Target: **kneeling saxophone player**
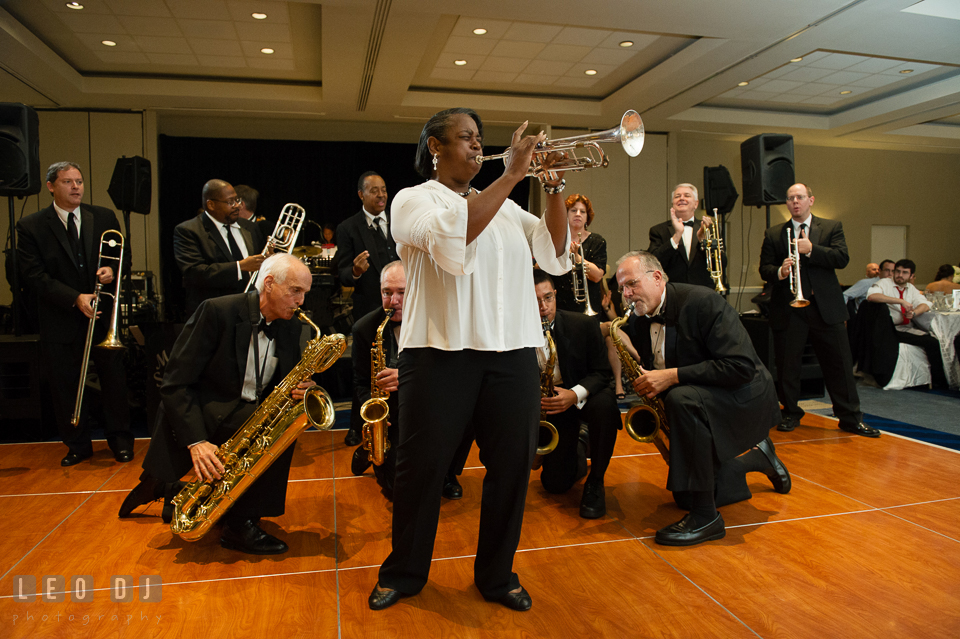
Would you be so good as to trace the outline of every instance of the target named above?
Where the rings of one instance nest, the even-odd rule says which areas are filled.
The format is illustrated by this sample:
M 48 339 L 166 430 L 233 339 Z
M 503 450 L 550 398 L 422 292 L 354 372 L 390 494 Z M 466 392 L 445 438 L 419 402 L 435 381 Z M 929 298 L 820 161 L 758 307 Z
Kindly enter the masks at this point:
M 263 262 L 255 291 L 202 301 L 176 341 L 161 386 L 161 404 L 138 486 L 129 493 L 120 508 L 119 517 L 128 517 L 136 507 L 165 496 L 164 518 L 168 520 L 172 510 L 168 504 L 179 479 L 191 469 L 203 480 L 219 479 L 224 467 L 215 455 L 218 446 L 227 441 L 244 423 L 261 400 L 296 366 L 301 356 L 301 323 L 293 317 L 311 286 L 312 276 L 305 264 L 289 254 L 275 254 Z M 294 446 L 290 446 L 223 516 L 222 547 L 253 554 L 279 554 L 289 549 L 284 542 L 264 532 L 257 524 L 261 517 L 277 517 L 284 513 L 286 487 Z M 291 395 L 300 400 L 311 381 L 302 381 Z

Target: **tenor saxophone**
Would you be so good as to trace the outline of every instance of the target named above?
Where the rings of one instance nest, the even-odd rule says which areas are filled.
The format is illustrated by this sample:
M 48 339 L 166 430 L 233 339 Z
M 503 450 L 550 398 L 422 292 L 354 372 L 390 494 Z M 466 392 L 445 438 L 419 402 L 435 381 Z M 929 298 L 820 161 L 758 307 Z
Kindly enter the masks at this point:
M 187 485 L 172 501 L 174 508 L 171 530 L 187 541 L 198 541 L 250 486 L 296 439 L 311 424 L 320 430 L 328 430 L 334 424 L 335 414 L 332 400 L 328 392 L 316 385 L 306 390 L 303 401 L 293 400 L 291 393 L 303 379 L 328 368 L 345 352 L 346 340 L 342 334 L 323 336 L 317 326 L 298 310 L 298 318 L 316 330 L 316 336 L 309 341 L 300 361 L 257 408 L 236 434 L 221 446 L 216 454 L 225 468 L 220 479 L 210 481 L 196 480 Z M 298 420 L 305 413 L 306 419 Z
M 385 309 L 386 317 L 377 329 L 374 346 L 371 350 L 371 394 L 370 399 L 366 400 L 361 407 L 360 414 L 364 422 L 362 431 L 363 441 L 362 447 L 368 451 L 368 459 L 376 466 L 382 465 L 390 448 L 390 443 L 387 436 L 387 421 L 389 414 L 389 407 L 387 401 L 390 393 L 380 389 L 377 383 L 377 374 L 386 368 L 386 360 L 383 345 L 383 333 L 394 312 L 394 309 Z
M 624 425 L 627 432 L 633 439 L 641 443 L 653 443 L 669 465 L 669 430 L 662 399 L 641 397 L 639 401 L 632 405 L 626 415 Z M 627 322 L 634 309 L 634 304 L 630 304 L 624 315 L 613 320 L 610 326 L 610 336 L 617 350 L 624 374 L 631 383 L 642 375 L 640 366 L 626 349 L 619 335 L 619 328 Z

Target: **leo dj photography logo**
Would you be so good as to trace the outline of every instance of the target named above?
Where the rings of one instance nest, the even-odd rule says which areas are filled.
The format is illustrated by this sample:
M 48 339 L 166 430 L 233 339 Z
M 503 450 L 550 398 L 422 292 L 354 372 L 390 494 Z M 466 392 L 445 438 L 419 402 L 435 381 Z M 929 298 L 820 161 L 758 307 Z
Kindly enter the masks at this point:
M 13 581 L 13 601 L 27 603 L 39 600 L 45 603 L 61 603 L 67 601 L 67 595 L 73 603 L 87 603 L 106 595 L 112 603 L 127 603 L 137 601 L 145 603 L 156 603 L 162 601 L 162 581 L 160 575 L 142 575 L 136 580 L 130 575 L 110 575 L 108 583 L 95 587 L 93 575 L 73 575 L 68 578 L 63 575 L 47 575 L 40 577 L 38 590 L 38 578 L 32 575 L 15 575 Z

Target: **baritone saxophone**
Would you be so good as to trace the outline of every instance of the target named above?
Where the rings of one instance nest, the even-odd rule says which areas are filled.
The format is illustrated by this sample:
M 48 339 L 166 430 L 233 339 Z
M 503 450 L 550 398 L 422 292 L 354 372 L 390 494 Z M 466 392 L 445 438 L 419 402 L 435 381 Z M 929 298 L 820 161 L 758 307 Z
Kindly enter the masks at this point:
M 371 394 L 370 399 L 366 400 L 361 407 L 360 414 L 364 422 L 362 432 L 363 440 L 362 447 L 368 451 L 368 460 L 378 467 L 384 463 L 386 453 L 390 450 L 390 443 L 387 436 L 389 409 L 387 401 L 391 393 L 380 389 L 377 383 L 377 374 L 386 368 L 386 358 L 383 346 L 383 333 L 393 314 L 394 309 L 385 309 L 386 317 L 377 329 L 374 345 L 371 351 Z

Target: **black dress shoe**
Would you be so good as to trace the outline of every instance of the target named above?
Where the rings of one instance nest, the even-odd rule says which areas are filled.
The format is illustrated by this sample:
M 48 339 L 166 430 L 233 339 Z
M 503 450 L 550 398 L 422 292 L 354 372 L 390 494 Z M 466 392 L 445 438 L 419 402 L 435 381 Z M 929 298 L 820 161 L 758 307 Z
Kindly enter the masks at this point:
M 362 442 L 362 438 L 361 434 L 353 430 L 349 430 L 344 439 L 344 444 L 348 446 L 357 446 Z
M 799 423 L 798 419 L 794 417 L 783 417 L 781 423 L 777 427 L 778 431 L 786 432 L 790 432 L 794 430 Z
M 760 451 L 767 459 L 771 467 L 769 470 L 764 471 L 771 481 L 776 492 L 783 494 L 789 493 L 792 485 L 790 474 L 783 463 L 776 455 L 773 444 L 769 438 L 766 438 L 758 443 L 757 447 Z
M 526 611 L 531 609 L 532 605 L 532 599 L 527 591 L 521 585 L 519 592 L 513 593 L 508 593 L 496 600 L 503 605 L 515 611 Z
M 282 541 L 268 534 L 258 527 L 253 519 L 248 519 L 238 525 L 225 525 L 220 542 L 222 547 L 250 554 L 263 555 L 281 554 L 288 551 L 288 546 Z
M 133 450 L 129 449 L 122 449 L 114 451 L 114 457 L 117 462 L 125 463 L 133 460 L 134 456 Z
M 456 475 L 449 475 L 445 477 L 445 482 L 442 491 L 442 496 L 451 500 L 458 500 L 462 498 L 463 494 L 462 487 L 457 479 Z
M 156 500 L 163 496 L 163 484 L 158 482 L 150 476 L 145 479 L 140 481 L 136 487 L 130 491 L 122 503 L 118 515 L 119 518 L 128 518 L 136 508 Z
M 880 437 L 880 431 L 867 425 L 863 422 L 859 422 L 855 424 L 851 424 L 840 422 L 838 427 L 843 431 L 867 437 L 875 438 Z
M 371 610 L 377 611 L 385 609 L 391 606 L 406 595 L 397 590 L 381 589 L 378 582 L 368 598 L 368 604 Z
M 708 541 L 722 539 L 725 535 L 725 527 L 722 516 L 718 513 L 716 518 L 711 522 L 698 528 L 693 526 L 693 517 L 690 513 L 676 523 L 657 531 L 655 538 L 656 543 L 663 545 L 676 546 L 689 546 Z
M 605 490 L 602 482 L 589 480 L 585 482 L 579 511 L 581 518 L 594 519 L 602 517 L 606 514 L 605 503 Z
M 369 452 L 360 445 L 355 451 L 352 457 L 351 466 L 351 470 L 354 475 L 359 476 L 363 475 L 366 470 L 373 464 L 369 459 Z
M 61 467 L 67 467 L 75 465 L 84 460 L 91 458 L 93 453 L 91 452 L 84 454 L 78 454 L 71 451 L 61 460 Z

